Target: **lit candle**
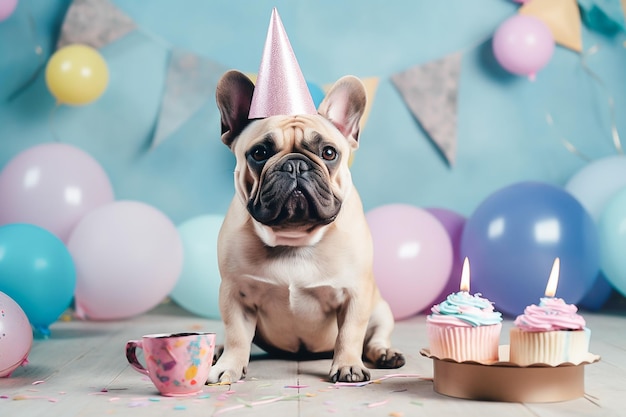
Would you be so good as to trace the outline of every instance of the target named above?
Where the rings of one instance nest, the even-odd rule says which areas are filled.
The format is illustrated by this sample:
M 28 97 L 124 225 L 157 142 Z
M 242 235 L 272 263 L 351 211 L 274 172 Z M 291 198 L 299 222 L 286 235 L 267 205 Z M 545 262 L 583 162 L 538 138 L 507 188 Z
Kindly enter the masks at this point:
M 554 261 L 552 268 L 546 288 L 545 292 L 545 296 L 551 298 L 555 296 L 558 284 L 560 269 L 560 258 L 556 257 Z
M 462 270 L 460 287 L 460 291 L 465 293 L 469 293 L 470 289 L 470 270 L 469 259 L 466 257 L 463 264 Z

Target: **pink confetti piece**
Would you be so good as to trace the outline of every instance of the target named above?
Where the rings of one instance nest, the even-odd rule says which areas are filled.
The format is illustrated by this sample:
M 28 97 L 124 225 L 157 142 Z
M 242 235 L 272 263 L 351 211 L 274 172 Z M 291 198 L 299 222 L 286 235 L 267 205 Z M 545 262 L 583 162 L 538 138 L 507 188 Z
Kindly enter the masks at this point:
M 289 388 L 298 389 L 307 388 L 310 386 L 306 385 L 287 385 L 283 387 L 285 388 Z
M 367 404 L 367 408 L 373 408 L 378 407 L 384 405 L 388 403 L 388 400 L 383 400 L 383 401 L 372 403 Z
M 107 401 L 112 402 L 119 401 L 120 399 L 120 397 L 112 397 Z
M 31 386 L 32 385 L 37 385 L 45 383 L 45 381 L 43 380 L 39 380 L 32 382 Z

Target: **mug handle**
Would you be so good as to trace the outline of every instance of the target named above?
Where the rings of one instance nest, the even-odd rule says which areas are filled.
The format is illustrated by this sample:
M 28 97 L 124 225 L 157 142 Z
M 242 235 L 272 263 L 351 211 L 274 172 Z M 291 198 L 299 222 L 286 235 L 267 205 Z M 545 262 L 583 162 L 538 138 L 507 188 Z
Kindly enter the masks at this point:
M 148 375 L 148 371 L 139 361 L 136 354 L 136 349 L 143 349 L 143 345 L 141 340 L 132 340 L 127 342 L 126 347 L 126 356 L 127 360 L 133 369 L 137 370 L 136 371 L 145 375 Z

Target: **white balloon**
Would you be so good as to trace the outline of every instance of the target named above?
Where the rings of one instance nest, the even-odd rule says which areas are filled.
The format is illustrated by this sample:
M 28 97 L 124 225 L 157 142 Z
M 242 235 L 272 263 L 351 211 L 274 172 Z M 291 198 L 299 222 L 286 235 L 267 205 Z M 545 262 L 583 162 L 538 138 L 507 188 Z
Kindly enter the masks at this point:
M 82 219 L 73 231 L 68 242 L 68 248 L 74 259 L 77 273 L 77 281 L 75 298 L 77 316 L 93 320 L 113 320 L 131 317 L 145 312 L 154 307 L 166 297 L 174 287 L 182 270 L 183 260 L 183 251 L 181 239 L 175 226 L 164 214 L 155 208 L 144 203 L 132 201 L 118 201 L 92 211 Z

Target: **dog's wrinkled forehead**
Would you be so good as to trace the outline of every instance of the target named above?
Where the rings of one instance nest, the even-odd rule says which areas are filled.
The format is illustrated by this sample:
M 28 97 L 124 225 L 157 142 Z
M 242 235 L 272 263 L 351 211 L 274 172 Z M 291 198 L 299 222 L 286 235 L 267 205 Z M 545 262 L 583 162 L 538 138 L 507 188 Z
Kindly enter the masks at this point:
M 320 156 L 325 146 L 332 146 L 338 153 L 350 153 L 349 144 L 335 126 L 323 117 L 316 115 L 299 115 L 290 117 L 278 116 L 273 116 L 251 124 L 241 135 L 245 140 L 240 141 L 246 143 L 236 144 L 245 146 L 244 152 L 249 150 L 260 144 L 266 145 L 276 153 L 310 153 Z

